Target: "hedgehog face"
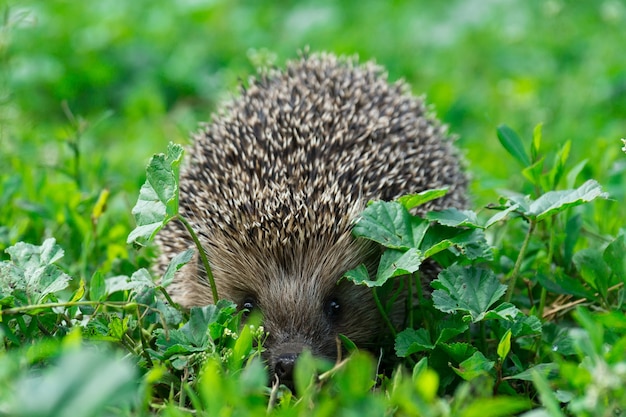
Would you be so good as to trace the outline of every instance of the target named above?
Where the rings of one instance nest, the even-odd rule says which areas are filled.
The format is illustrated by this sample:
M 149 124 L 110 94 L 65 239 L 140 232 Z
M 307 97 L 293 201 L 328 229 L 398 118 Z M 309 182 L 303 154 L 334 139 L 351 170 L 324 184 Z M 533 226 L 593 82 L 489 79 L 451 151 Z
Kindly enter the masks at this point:
M 334 274 L 332 278 L 324 279 L 325 283 L 319 286 L 311 277 L 291 277 L 285 276 L 273 278 L 271 283 L 262 291 L 248 294 L 239 302 L 240 306 L 257 310 L 262 314 L 264 327 L 268 333 L 268 338 L 265 344 L 265 358 L 269 364 L 271 374 L 276 374 L 283 383 L 289 384 L 292 379 L 292 370 L 296 359 L 303 350 L 310 350 L 314 356 L 335 360 L 341 345 L 338 342 L 338 335 L 344 335 L 361 347 L 367 347 L 371 344 L 378 328 L 378 315 L 369 289 L 357 288 L 352 284 L 347 282 L 334 283 L 338 278 Z M 364 319 L 369 325 L 365 327 L 361 324 Z
M 276 374 L 283 383 L 291 384 L 294 363 L 301 352 L 308 349 L 314 356 L 335 360 L 338 355 L 338 335 L 344 335 L 362 348 L 371 347 L 380 330 L 380 317 L 372 297 L 371 290 L 340 279 L 344 272 L 367 260 L 370 256 L 363 245 L 356 244 L 348 233 L 340 240 L 328 246 L 324 254 L 319 252 L 319 246 L 314 244 L 303 252 L 311 256 L 293 260 L 288 263 L 281 262 L 281 257 L 264 257 L 264 264 L 252 269 L 257 272 L 254 277 L 230 274 L 227 279 L 221 275 L 226 271 L 250 271 L 250 265 L 240 259 L 258 259 L 256 251 L 263 248 L 249 247 L 247 255 L 233 257 L 227 254 L 242 250 L 225 251 L 223 246 L 219 249 L 221 256 L 214 256 L 214 274 L 219 286 L 220 296 L 235 301 L 239 307 L 258 312 L 262 315 L 264 328 L 268 332 L 264 355 L 272 375 Z M 292 253 L 293 247 L 284 247 L 282 252 Z

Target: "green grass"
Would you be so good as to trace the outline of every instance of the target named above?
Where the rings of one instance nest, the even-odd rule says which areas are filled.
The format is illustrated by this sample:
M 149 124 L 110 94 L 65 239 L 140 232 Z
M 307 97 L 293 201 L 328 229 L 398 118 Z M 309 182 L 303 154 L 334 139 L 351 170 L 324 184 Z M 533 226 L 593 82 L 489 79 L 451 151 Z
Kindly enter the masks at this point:
M 617 0 L 568 2 L 562 1 L 342 1 L 300 2 L 111 0 L 102 3 L 23 0 L 0 5 L 0 285 L 0 415 L 61 415 L 70 408 L 80 415 L 190 415 L 192 408 L 204 415 L 259 415 L 269 409 L 273 415 L 509 415 L 533 408 L 538 415 L 618 416 L 626 402 L 624 292 L 624 225 L 626 217 L 626 159 L 620 138 L 626 136 L 626 63 L 621 52 L 626 41 L 626 4 Z M 154 256 L 151 248 L 137 250 L 125 242 L 136 223 L 131 212 L 145 178 L 145 166 L 152 154 L 166 150 L 168 141 L 185 144 L 199 122 L 206 121 L 259 65 L 281 65 L 304 47 L 374 59 L 388 69 L 390 79 L 406 78 L 416 94 L 425 94 L 466 155 L 476 220 L 456 224 L 466 246 L 489 245 L 492 257 L 463 258 L 464 276 L 481 275 L 480 299 L 470 302 L 443 278 L 436 285 L 436 295 L 416 316 L 416 329 L 401 335 L 404 371 L 377 379 L 375 362 L 365 354 L 334 367 L 306 357 L 299 363 L 298 398 L 283 389 L 270 391 L 253 341 L 264 337 L 257 327 L 235 340 L 228 332 L 239 332 L 239 318 L 226 303 L 214 311 L 181 312 L 162 302 L 163 288 L 151 284 L 146 272 Z M 593 179 L 610 198 L 573 197 L 571 191 Z M 558 213 L 524 208 L 526 202 L 506 189 L 556 204 Z M 63 257 L 46 258 L 55 246 L 48 240 L 43 255 L 39 246 L 51 237 L 64 252 Z M 510 209 L 506 217 L 484 229 L 495 208 Z M 442 219 L 428 218 L 436 232 Z M 429 250 L 416 243 L 406 250 Z M 536 126 L 543 123 L 540 147 Z M 445 265 L 451 258 L 435 255 Z

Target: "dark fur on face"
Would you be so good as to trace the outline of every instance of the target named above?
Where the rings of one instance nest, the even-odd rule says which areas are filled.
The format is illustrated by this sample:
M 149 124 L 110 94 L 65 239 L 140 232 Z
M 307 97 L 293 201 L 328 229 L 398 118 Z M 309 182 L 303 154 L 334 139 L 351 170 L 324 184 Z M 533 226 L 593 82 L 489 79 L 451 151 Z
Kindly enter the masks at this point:
M 288 63 L 285 71 L 262 72 L 208 124 L 197 134 L 181 173 L 181 212 L 192 224 L 209 256 L 220 297 L 232 300 L 241 306 L 260 310 L 269 337 L 265 346 L 270 369 L 289 380 L 288 369 L 303 348 L 310 349 L 314 355 L 336 358 L 336 335 L 344 334 L 360 347 L 371 348 L 382 328 L 381 319 L 369 289 L 338 281 L 346 271 L 364 263 L 374 272 L 380 249 L 371 244 L 352 238 L 352 222 L 368 201 L 374 199 L 391 200 L 401 195 L 445 186 L 450 189 L 446 196 L 423 207 L 421 211 L 466 204 L 467 179 L 460 168 L 457 153 L 441 125 L 429 115 L 423 101 L 410 95 L 405 83 L 390 84 L 381 68 L 371 63 L 359 65 L 353 59 L 317 54 Z M 174 300 L 187 307 L 213 303 L 204 272 L 195 263 L 182 268 L 169 290 Z M 183 227 L 171 222 L 157 238 L 162 251 L 161 266 L 166 265 L 173 255 L 193 246 Z

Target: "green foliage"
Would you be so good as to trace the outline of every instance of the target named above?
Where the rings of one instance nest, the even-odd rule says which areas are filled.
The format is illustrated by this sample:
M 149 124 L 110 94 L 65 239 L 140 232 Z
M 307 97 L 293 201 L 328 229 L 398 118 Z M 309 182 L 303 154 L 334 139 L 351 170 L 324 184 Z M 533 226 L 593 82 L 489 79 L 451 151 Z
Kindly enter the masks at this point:
M 418 2 L 263 2 L 181 1 L 158 4 L 145 0 L 102 3 L 28 0 L 0 5 L 0 389 L 0 416 L 80 416 L 351 415 L 490 416 L 617 416 L 626 405 L 626 247 L 624 235 L 626 166 L 618 139 L 623 133 L 625 62 L 617 52 L 626 39 L 626 9 L 619 1 L 579 2 Z M 297 394 L 272 383 L 260 358 L 266 334 L 254 314 L 243 321 L 231 302 L 185 311 L 168 301 L 167 289 L 175 272 L 193 258 L 192 249 L 176 256 L 162 277 L 153 277 L 147 269 L 155 256 L 148 240 L 169 221 L 182 221 L 193 238 L 194 232 L 178 213 L 177 176 L 183 153 L 177 144 L 151 160 L 144 176 L 145 157 L 164 148 L 169 141 L 184 142 L 199 121 L 208 121 L 217 101 L 257 67 L 279 65 L 303 46 L 375 59 L 389 69 L 390 79 L 406 78 L 418 94 L 424 92 L 459 139 L 473 177 L 472 192 L 477 210 L 444 210 L 418 218 L 412 209 L 446 192 L 438 189 L 400 198 L 397 202 L 372 202 L 355 226 L 355 233 L 386 248 L 374 278 L 363 265 L 346 276 L 382 296 L 384 287 L 406 277 L 421 304 L 407 316 L 406 328 L 394 328 L 398 369 L 382 376 L 373 357 L 358 351 L 334 365 L 304 353 L 295 370 Z M 442 269 L 429 297 L 419 283 L 420 269 L 436 261 Z M 500 119 L 524 129 L 522 135 L 504 124 L 493 130 Z

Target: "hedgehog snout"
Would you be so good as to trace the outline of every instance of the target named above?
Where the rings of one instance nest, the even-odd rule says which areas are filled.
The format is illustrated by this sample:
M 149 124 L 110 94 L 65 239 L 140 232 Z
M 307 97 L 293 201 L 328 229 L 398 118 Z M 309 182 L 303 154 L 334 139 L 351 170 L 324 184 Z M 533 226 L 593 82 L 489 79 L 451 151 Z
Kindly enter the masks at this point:
M 293 373 L 296 361 L 304 349 L 310 348 L 306 343 L 300 342 L 293 342 L 289 343 L 285 343 L 275 348 L 270 361 L 270 366 L 274 374 L 279 378 L 280 382 L 292 388 L 293 388 Z

